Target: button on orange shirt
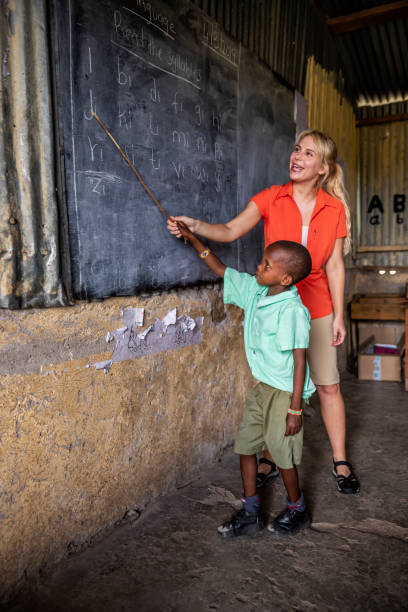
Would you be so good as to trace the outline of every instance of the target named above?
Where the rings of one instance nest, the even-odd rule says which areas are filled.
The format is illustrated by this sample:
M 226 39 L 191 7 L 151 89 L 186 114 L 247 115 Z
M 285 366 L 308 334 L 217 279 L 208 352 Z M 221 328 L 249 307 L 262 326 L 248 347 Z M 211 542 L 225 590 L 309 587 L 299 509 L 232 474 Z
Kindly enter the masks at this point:
M 312 319 L 320 318 L 329 315 L 333 309 L 327 278 L 324 267 L 332 252 L 337 238 L 344 238 L 347 234 L 344 207 L 341 201 L 319 189 L 309 226 L 307 244 L 312 260 L 312 269 L 310 275 L 304 280 L 297 284 L 298 291 L 303 303 L 308 309 Z M 282 186 L 271 186 L 251 198 L 258 208 L 264 221 L 264 228 L 265 246 L 278 240 L 288 240 L 301 243 L 302 235 L 302 220 L 300 211 L 292 196 L 293 190 L 292 181 Z

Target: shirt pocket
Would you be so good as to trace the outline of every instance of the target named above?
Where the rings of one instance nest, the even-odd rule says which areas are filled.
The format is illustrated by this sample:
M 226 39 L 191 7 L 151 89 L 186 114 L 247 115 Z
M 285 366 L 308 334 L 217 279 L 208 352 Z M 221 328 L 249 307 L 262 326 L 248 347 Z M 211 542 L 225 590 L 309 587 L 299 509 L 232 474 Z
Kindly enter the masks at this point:
M 265 309 L 260 308 L 255 312 L 252 323 L 250 340 L 251 344 L 251 348 L 259 348 L 273 338 L 276 337 L 278 326 L 278 312 L 268 313 L 264 311 L 268 309 Z

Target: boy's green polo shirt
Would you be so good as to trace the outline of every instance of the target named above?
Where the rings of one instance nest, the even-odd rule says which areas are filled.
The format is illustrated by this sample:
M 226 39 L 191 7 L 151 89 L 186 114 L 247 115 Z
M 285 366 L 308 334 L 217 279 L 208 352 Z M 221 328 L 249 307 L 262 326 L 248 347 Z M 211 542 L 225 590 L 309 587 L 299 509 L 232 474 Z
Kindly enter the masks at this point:
M 295 286 L 275 296 L 268 296 L 268 287 L 259 285 L 255 277 L 227 267 L 224 278 L 224 302 L 236 305 L 243 309 L 245 314 L 244 325 L 244 339 L 247 359 L 253 375 L 258 380 L 283 391 L 293 392 L 293 380 L 294 368 L 293 349 L 302 348 L 306 349 L 309 344 L 310 315 L 307 309 L 303 306 Z M 306 400 L 315 391 L 315 387 L 310 378 L 307 363 L 305 381 L 302 397 Z

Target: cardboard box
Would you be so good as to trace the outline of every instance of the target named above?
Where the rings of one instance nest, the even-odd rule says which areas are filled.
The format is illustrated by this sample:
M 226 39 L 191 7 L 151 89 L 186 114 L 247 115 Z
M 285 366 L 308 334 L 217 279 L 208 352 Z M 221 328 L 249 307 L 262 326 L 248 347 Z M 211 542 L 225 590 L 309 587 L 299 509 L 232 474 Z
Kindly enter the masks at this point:
M 405 339 L 403 334 L 399 341 L 397 339 L 397 329 L 393 327 L 381 327 L 375 326 L 371 327 L 367 326 L 362 331 L 358 357 L 358 378 L 362 380 L 395 381 L 401 382 L 401 360 L 404 349 Z M 374 345 L 377 343 L 388 344 L 397 346 L 397 354 L 374 354 Z

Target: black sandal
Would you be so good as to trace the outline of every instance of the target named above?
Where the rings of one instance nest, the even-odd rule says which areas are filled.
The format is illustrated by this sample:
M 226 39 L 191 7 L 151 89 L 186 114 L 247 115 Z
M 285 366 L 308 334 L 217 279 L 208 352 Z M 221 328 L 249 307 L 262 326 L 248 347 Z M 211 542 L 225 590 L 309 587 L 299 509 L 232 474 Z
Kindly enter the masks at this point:
M 360 484 L 356 477 L 353 473 L 352 466 L 349 462 L 345 461 L 339 461 L 335 462 L 333 458 L 333 476 L 336 478 L 338 491 L 345 494 L 355 494 L 360 492 Z M 336 466 L 343 465 L 347 466 L 350 470 L 350 474 L 347 476 L 342 475 L 337 473 Z
M 259 460 L 259 464 L 263 463 L 268 464 L 271 468 L 270 473 L 266 474 L 262 472 L 258 472 L 256 476 L 256 485 L 258 489 L 263 486 L 268 479 L 276 477 L 279 473 L 279 469 L 277 468 L 276 464 L 266 458 L 262 458 Z

